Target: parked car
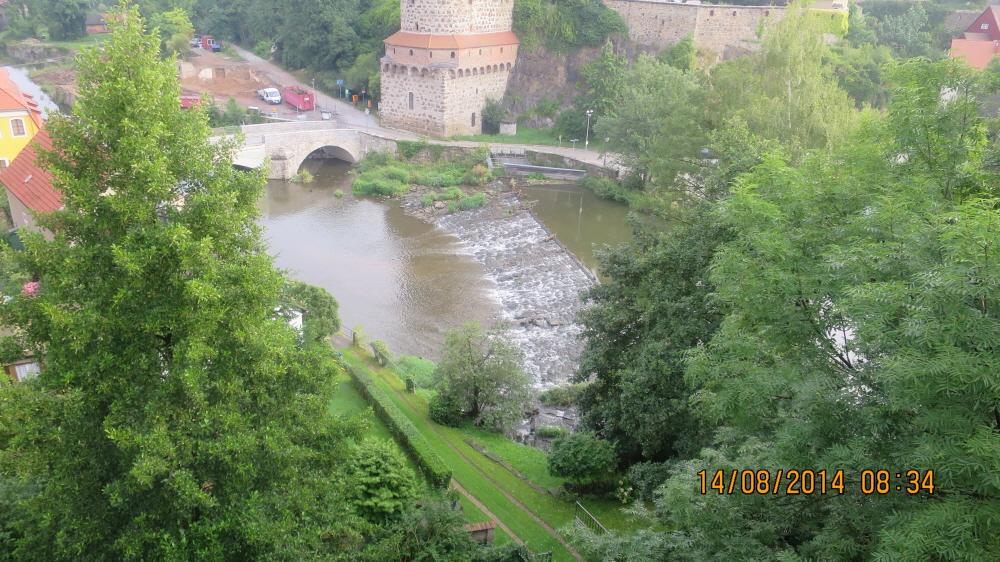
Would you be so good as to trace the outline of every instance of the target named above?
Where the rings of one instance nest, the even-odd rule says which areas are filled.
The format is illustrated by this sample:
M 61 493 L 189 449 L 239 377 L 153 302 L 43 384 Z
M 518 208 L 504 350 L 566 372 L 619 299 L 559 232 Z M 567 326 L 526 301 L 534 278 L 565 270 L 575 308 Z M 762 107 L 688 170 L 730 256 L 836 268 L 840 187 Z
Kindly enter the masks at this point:
M 282 96 L 280 92 L 277 88 L 270 87 L 266 88 L 257 89 L 256 92 L 258 94 L 259 98 L 272 105 L 280 104 L 282 101 Z

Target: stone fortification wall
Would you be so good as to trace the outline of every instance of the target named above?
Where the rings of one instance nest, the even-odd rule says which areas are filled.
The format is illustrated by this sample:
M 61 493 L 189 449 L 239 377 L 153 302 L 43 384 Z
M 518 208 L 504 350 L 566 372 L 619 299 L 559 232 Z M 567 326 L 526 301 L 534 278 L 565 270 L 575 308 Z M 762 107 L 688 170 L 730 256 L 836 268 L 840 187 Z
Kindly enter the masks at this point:
M 401 29 L 405 31 L 436 34 L 464 34 L 506 31 L 511 30 L 513 0 L 401 0 Z
M 675 44 L 688 34 L 692 34 L 696 46 L 700 49 L 711 51 L 720 55 L 730 46 L 736 45 L 745 40 L 755 39 L 762 22 L 766 25 L 780 20 L 784 15 L 783 8 L 771 6 L 740 6 L 687 4 L 649 0 L 605 0 L 606 5 L 618 12 L 628 27 L 631 41 L 636 44 L 664 47 Z
M 482 130 L 482 117 L 481 112 L 486 103 L 487 97 L 501 100 L 506 92 L 510 72 L 497 72 L 444 80 L 446 97 L 444 121 L 446 125 L 444 136 L 481 134 Z M 475 120 L 474 125 L 472 117 L 475 113 Z
M 382 92 L 381 109 L 382 125 L 391 128 L 398 128 L 434 137 L 443 137 L 445 132 L 443 120 L 445 99 L 443 81 L 440 77 L 440 72 L 430 72 L 425 69 L 421 72 L 382 72 Z

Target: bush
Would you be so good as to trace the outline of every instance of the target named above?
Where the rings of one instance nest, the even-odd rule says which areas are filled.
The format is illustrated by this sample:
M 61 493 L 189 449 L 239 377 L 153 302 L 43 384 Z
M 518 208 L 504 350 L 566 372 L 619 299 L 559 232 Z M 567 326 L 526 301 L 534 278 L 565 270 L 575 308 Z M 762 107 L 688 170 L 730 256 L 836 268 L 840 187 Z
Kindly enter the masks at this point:
M 631 466 L 628 471 L 628 478 L 633 484 L 639 498 L 646 501 L 652 501 L 655 499 L 654 494 L 655 490 L 669 478 L 673 467 L 673 463 L 642 462 Z
M 481 207 L 486 203 L 487 199 L 485 193 L 478 193 L 472 196 L 461 199 L 458 203 L 459 210 L 472 210 Z
M 429 146 L 428 142 L 420 141 L 413 141 L 397 140 L 397 150 L 402 158 L 408 161 L 417 155 L 420 151 Z
M 355 170 L 357 174 L 363 174 L 369 171 L 384 167 L 397 162 L 394 157 L 390 153 L 383 151 L 369 153 L 361 160 L 357 164 Z
M 307 169 L 303 169 L 293 176 L 290 181 L 297 183 L 303 183 L 307 184 L 313 182 L 315 178 Z
M 539 180 L 544 180 L 547 178 L 546 177 L 543 173 L 539 172 L 534 172 L 528 175 L 528 179 Z
M 507 108 L 503 105 L 502 101 L 487 97 L 486 104 L 481 112 L 482 126 L 482 130 L 483 134 L 498 134 L 500 127 L 502 121 L 511 118 Z
M 457 201 L 450 201 L 448 204 L 447 209 L 448 213 L 454 213 L 458 211 L 459 209 L 459 202 Z
M 487 167 L 481 164 L 478 164 L 474 166 L 462 176 L 462 183 L 470 185 L 483 185 L 491 178 L 491 174 Z
M 574 384 L 566 386 L 550 388 L 539 395 L 539 401 L 543 404 L 549 406 L 567 407 L 577 403 L 580 395 L 589 383 L 583 383 L 579 384 Z
M 356 178 L 353 184 L 352 189 L 353 193 L 358 194 L 383 195 L 393 197 L 401 196 L 406 191 L 407 186 L 398 180 L 385 178 L 381 175 L 380 170 L 371 170 L 363 173 Z
M 355 452 L 348 465 L 347 472 L 350 484 L 349 500 L 357 513 L 363 518 L 372 523 L 381 524 L 396 518 L 413 503 L 417 496 L 417 489 L 414 485 L 414 475 L 395 448 L 385 441 L 375 439 L 364 442 Z
M 543 426 L 535 429 L 535 436 L 541 438 L 548 439 L 560 437 L 568 435 L 569 431 L 567 428 L 560 426 Z
M 460 426 L 464 418 L 460 405 L 453 397 L 448 394 L 446 390 L 443 390 L 432 398 L 429 404 L 429 417 L 435 422 L 441 425 L 456 428 Z
M 343 197 L 344 193 L 343 190 L 338 188 L 334 191 L 333 195 L 338 198 Z
M 591 432 L 581 432 L 557 439 L 552 444 L 552 448 L 548 460 L 548 471 L 552 476 L 563 477 L 576 482 L 600 482 L 606 480 L 614 471 L 616 461 L 611 444 L 607 441 L 599 439 Z
M 440 200 L 451 200 L 461 198 L 464 194 L 460 188 L 454 187 L 448 187 L 440 196 Z
M 377 417 L 385 423 L 393 437 L 408 453 L 433 486 L 443 488 L 449 484 L 452 476 L 452 471 L 434 451 L 409 420 L 391 401 L 382 389 L 378 387 L 369 374 L 358 367 L 345 363 L 344 368 L 351 377 L 354 385 L 372 407 Z
M 434 204 L 435 200 L 429 195 L 423 195 L 419 200 L 421 207 L 426 207 Z
M 410 182 L 410 174 L 407 170 L 397 167 L 388 166 L 384 168 L 380 171 L 383 178 L 387 179 L 396 180 L 405 184 Z

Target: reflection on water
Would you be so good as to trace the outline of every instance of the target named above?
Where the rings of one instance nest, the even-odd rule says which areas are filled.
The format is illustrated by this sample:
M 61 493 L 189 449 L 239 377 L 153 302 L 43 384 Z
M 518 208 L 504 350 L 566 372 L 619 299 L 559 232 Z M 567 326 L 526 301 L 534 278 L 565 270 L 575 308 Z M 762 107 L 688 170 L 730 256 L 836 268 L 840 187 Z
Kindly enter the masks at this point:
M 625 204 L 596 197 L 592 191 L 575 184 L 525 186 L 522 190 L 527 197 L 538 202 L 534 209 L 537 216 L 588 269 L 597 274 L 598 263 L 594 255 L 594 250 L 603 248 L 605 244 L 614 246 L 631 240 L 632 229 L 625 220 L 629 210 Z M 600 276 L 601 281 L 608 280 Z
M 483 268 L 467 253 L 458 239 L 418 220 L 404 215 L 397 203 L 376 198 L 354 198 L 350 193 L 349 164 L 336 160 L 306 161 L 316 180 L 310 185 L 271 180 L 259 204 L 271 252 L 276 256 L 276 266 L 290 270 L 292 276 L 302 281 L 324 287 L 339 300 L 341 320 L 348 327 L 363 326 L 372 339 L 384 339 L 394 352 L 436 358 L 445 330 L 476 318 L 488 323 L 498 310 L 492 282 L 487 280 Z M 346 194 L 339 198 L 333 194 L 339 188 Z
M 25 65 L 23 66 L 5 66 L 4 68 L 8 71 L 10 78 L 18 87 L 23 92 L 32 95 L 35 100 L 44 113 L 50 114 L 58 111 L 58 107 L 44 91 L 36 84 L 29 79 L 29 72 L 35 67 L 31 65 Z

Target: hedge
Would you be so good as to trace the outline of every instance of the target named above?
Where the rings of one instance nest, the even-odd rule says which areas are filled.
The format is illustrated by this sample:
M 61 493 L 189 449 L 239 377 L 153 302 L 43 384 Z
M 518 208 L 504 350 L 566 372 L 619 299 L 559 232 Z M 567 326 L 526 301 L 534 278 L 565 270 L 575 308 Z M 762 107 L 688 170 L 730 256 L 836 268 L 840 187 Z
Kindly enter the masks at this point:
M 411 456 L 420 469 L 434 486 L 441 488 L 448 486 L 452 477 L 452 469 L 433 451 L 423 435 L 419 433 L 412 423 L 377 385 L 369 374 L 351 364 L 344 362 L 343 366 L 352 379 L 354 385 L 369 403 L 380 420 L 384 422 L 395 439 Z

